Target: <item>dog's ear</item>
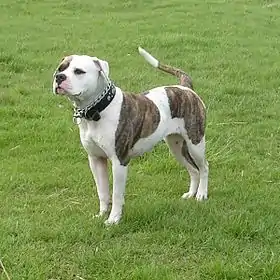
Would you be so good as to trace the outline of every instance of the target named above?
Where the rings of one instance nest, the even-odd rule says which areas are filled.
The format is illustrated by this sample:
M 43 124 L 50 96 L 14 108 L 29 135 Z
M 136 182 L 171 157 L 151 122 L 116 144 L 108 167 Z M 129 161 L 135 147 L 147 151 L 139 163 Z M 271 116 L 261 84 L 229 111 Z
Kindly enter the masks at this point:
M 108 79 L 109 76 L 109 65 L 107 61 L 102 60 L 95 57 L 93 57 L 93 60 L 98 69 L 105 74 Z

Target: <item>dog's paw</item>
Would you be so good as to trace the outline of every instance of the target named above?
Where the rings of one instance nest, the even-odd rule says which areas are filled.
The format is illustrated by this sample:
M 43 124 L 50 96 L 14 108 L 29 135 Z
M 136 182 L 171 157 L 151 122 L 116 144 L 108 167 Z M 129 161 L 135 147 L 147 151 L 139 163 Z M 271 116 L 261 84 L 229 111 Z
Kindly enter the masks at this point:
M 199 189 L 196 195 L 196 200 L 199 201 L 207 200 L 207 192 L 200 192 Z
M 105 225 L 107 226 L 114 225 L 118 224 L 121 218 L 121 216 L 119 215 L 112 216 L 110 215 L 108 219 L 105 221 Z
M 98 214 L 94 215 L 94 218 L 103 218 L 107 213 L 107 211 L 100 211 Z
M 181 197 L 182 199 L 186 199 L 193 198 L 194 197 L 196 193 L 194 192 L 189 192 L 191 191 L 184 193 Z
M 107 226 L 117 225 L 119 222 L 119 218 L 118 220 L 114 219 L 115 220 L 109 219 L 108 219 L 103 223 Z

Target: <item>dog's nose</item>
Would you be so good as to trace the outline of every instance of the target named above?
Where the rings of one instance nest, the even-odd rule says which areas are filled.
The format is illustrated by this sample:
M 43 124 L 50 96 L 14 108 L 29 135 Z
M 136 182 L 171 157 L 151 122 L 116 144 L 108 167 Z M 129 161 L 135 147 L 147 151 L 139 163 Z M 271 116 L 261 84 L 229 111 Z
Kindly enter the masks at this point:
M 66 75 L 62 73 L 60 73 L 56 75 L 56 81 L 58 85 L 60 84 L 67 79 Z

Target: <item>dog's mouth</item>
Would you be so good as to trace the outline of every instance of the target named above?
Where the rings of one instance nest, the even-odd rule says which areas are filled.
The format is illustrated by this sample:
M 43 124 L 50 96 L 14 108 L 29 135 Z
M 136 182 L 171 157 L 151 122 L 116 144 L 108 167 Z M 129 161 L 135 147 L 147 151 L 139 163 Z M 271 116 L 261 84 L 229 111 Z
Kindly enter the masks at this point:
M 69 94 L 69 92 L 65 89 L 60 86 L 56 86 L 55 89 L 55 93 L 59 95 L 63 95 L 72 96 L 78 97 L 83 93 L 81 92 Z
M 66 94 L 66 93 L 65 89 L 61 88 L 63 87 L 57 86 L 55 88 L 55 93 L 58 94 L 62 95 Z

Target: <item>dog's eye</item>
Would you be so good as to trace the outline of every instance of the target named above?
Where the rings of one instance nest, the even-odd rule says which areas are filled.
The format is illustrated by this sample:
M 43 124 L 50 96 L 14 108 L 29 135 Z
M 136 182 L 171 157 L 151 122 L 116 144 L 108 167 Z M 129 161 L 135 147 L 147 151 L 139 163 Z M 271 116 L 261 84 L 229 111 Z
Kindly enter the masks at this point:
M 81 69 L 77 68 L 74 70 L 74 74 L 79 75 L 87 73 Z

